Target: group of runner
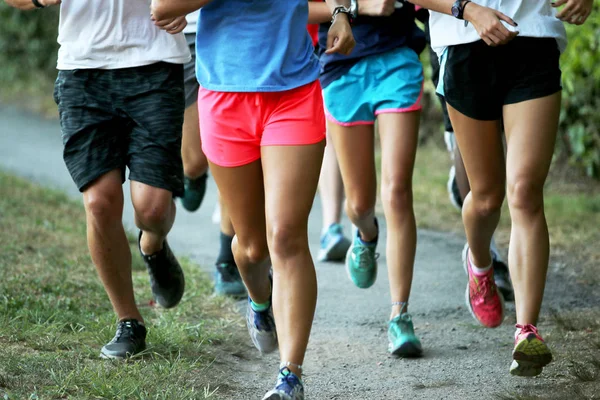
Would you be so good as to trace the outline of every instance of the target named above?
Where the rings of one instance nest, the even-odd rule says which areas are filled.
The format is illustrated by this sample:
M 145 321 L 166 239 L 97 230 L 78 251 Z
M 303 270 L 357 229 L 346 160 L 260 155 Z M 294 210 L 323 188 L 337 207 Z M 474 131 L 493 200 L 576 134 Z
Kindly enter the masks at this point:
M 345 261 L 349 278 L 359 288 L 372 287 L 377 275 L 379 224 L 376 216 L 375 125 L 381 139 L 381 196 L 387 230 L 386 256 L 390 285 L 389 353 L 401 356 L 419 356 L 423 351 L 408 310 L 416 247 L 416 224 L 413 210 L 412 183 L 423 89 L 423 69 L 418 57 L 427 39 L 414 20 L 424 19 L 434 52 L 434 79 L 448 113 L 445 136 L 455 164 L 448 185 L 453 202 L 461 208 L 467 239 L 462 258 L 468 278 L 466 301 L 475 319 L 485 327 L 498 327 L 504 319 L 504 301 L 513 299 L 512 281 L 493 241 L 506 191 L 512 222 L 509 256 L 517 318 L 511 373 L 520 376 L 537 376 L 553 357 L 536 328 L 544 290 L 549 254 L 548 231 L 544 214 L 543 192 L 557 133 L 561 91 L 559 58 L 567 43 L 563 22 L 582 24 L 591 12 L 592 0 L 560 0 L 554 3 L 511 0 L 413 0 L 409 2 L 386 0 L 266 1 L 230 0 L 120 0 L 85 2 L 50 0 L 6 0 L 12 5 L 26 10 L 60 4 L 58 76 L 54 95 L 59 108 L 66 165 L 84 198 L 90 254 L 119 320 L 116 335 L 100 352 L 104 358 L 125 358 L 145 350 L 146 327 L 134 299 L 131 275 L 131 256 L 122 222 L 124 173 L 128 167 L 140 252 L 147 267 L 154 297 L 166 309 L 180 302 L 185 286 L 183 271 L 165 240 L 175 220 L 175 197 L 181 197 L 185 209 L 197 210 L 205 193 L 208 167 L 218 187 L 221 206 L 221 247 L 216 265 L 215 289 L 219 294 L 248 295 L 247 324 L 253 343 L 263 353 L 279 350 L 281 363 L 275 386 L 263 399 L 304 399 L 302 368 L 316 304 L 317 281 L 308 243 L 307 222 L 319 181 L 323 207 L 320 261 Z M 345 237 L 339 221 L 345 195 L 346 212 L 354 227 L 351 239 Z M 319 24 L 316 51 L 307 32 L 307 23 Z M 552 8 L 565 5 L 559 14 Z

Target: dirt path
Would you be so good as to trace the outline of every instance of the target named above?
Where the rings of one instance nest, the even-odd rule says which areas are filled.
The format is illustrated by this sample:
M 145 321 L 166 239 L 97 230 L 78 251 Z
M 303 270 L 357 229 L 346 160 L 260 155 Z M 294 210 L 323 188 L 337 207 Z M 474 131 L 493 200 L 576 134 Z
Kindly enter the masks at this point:
M 559 340 L 567 334 L 549 310 L 574 310 L 596 307 L 600 304 L 600 293 L 576 284 L 574 277 L 565 275 L 563 264 L 551 264 L 543 318 L 539 327 L 556 351 L 557 361 L 549 366 L 542 377 L 533 379 L 512 378 L 508 373 L 514 322 L 514 306 L 509 304 L 505 323 L 499 329 L 487 330 L 477 326 L 464 305 L 465 277 L 460 260 L 463 239 L 453 235 L 420 231 L 411 309 L 418 334 L 422 340 L 425 351 L 424 358 L 417 360 L 392 359 L 387 354 L 386 322 L 389 311 L 388 284 L 384 247 L 380 246 L 381 255 L 379 276 L 375 285 L 367 290 L 356 289 L 349 281 L 341 264 L 318 264 L 319 296 L 317 312 L 305 367 L 308 399 L 482 399 L 503 398 L 507 399 L 532 398 L 516 396 L 523 393 L 542 399 L 564 399 L 566 387 L 573 383 L 573 377 L 568 372 L 572 357 L 571 349 L 560 344 Z M 75 196 L 79 196 L 63 166 L 60 132 L 56 121 L 46 121 L 0 106 L 0 166 L 48 185 L 63 188 Z M 214 374 L 222 399 L 259 399 L 272 384 L 277 362 L 276 356 L 260 358 L 249 346 L 242 355 L 223 355 L 213 365 L 210 373 Z M 216 198 L 212 180 L 205 204 L 199 212 L 191 215 L 181 209 L 169 241 L 179 254 L 189 254 L 211 273 L 217 247 L 218 227 L 210 222 Z M 310 221 L 310 238 L 315 252 L 320 230 L 318 199 Z M 600 389 L 597 380 L 584 388 L 588 394 Z M 132 211 L 129 205 L 124 214 L 127 222 L 132 227 Z M 381 243 L 385 243 L 385 225 L 383 235 Z

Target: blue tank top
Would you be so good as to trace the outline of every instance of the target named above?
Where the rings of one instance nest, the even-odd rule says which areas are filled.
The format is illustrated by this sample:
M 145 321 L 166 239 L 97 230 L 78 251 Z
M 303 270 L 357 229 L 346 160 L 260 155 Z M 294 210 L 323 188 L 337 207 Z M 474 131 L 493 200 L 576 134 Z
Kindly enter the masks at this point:
M 355 64 L 364 57 L 384 53 L 403 46 L 408 46 L 419 54 L 426 46 L 424 34 L 415 23 L 415 6 L 404 1 L 401 8 L 397 8 L 390 17 L 377 17 L 359 16 L 353 25 L 352 29 L 357 45 L 349 56 L 338 54 L 324 54 L 327 41 L 327 35 L 330 25 L 329 23 L 321 24 L 319 32 L 319 51 L 321 66 L 321 83 L 324 88 L 342 76 Z
M 319 63 L 306 27 L 308 20 L 308 0 L 221 0 L 211 2 L 200 10 L 197 28 L 196 47 L 196 75 L 201 86 L 209 90 L 225 92 L 278 92 L 292 89 L 316 81 L 319 75 Z

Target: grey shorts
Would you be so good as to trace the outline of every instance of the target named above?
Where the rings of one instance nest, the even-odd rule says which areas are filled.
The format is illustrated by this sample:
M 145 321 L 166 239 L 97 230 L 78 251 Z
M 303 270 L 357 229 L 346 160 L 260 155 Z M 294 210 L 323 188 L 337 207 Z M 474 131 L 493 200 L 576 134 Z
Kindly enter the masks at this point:
M 181 156 L 181 146 L 184 105 L 183 68 L 180 64 L 158 63 L 147 66 L 112 70 L 84 69 L 59 71 L 53 96 L 58 106 L 64 147 L 63 158 L 70 173 L 79 190 L 83 192 L 96 179 L 113 170 L 120 169 L 124 183 L 126 166 L 130 169 L 129 179 L 170 191 L 176 196 L 183 194 L 183 168 Z
M 196 63 L 196 34 L 192 33 L 185 34 L 192 58 L 190 62 L 184 65 L 185 98 L 185 107 L 186 109 L 196 103 L 198 98 L 199 84 L 196 75 L 195 65 Z

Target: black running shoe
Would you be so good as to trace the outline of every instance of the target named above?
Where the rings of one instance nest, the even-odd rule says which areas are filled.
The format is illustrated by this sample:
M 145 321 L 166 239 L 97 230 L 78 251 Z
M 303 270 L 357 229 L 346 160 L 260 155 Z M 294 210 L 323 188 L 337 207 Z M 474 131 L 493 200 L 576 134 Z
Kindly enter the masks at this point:
M 141 230 L 138 239 L 138 245 L 141 255 L 149 273 L 152 292 L 156 302 L 161 306 L 165 308 L 171 308 L 177 305 L 180 301 L 184 293 L 185 283 L 184 274 L 180 265 L 171 250 L 165 238 L 162 250 L 151 255 L 144 255 L 141 250 L 140 243 L 142 234 Z
M 234 262 L 216 263 L 215 282 L 215 293 L 221 295 L 226 295 L 235 297 L 240 296 L 246 296 L 246 289 L 240 275 L 237 267 Z
M 181 198 L 181 201 L 184 208 L 189 211 L 192 212 L 196 211 L 202 203 L 205 196 L 207 184 L 208 173 L 204 173 L 204 174 L 197 178 L 193 179 L 186 177 L 184 179 L 184 194 Z
M 145 326 L 135 319 L 126 319 L 128 320 L 123 320 L 118 323 L 116 333 L 113 339 L 101 348 L 101 357 L 109 359 L 125 359 L 141 352 L 146 348 L 145 340 L 147 332 Z
M 509 302 L 514 301 L 514 292 L 510 276 L 508 267 L 503 261 L 499 260 L 493 252 L 492 253 L 494 274 L 494 280 L 496 285 L 500 291 L 505 301 Z

